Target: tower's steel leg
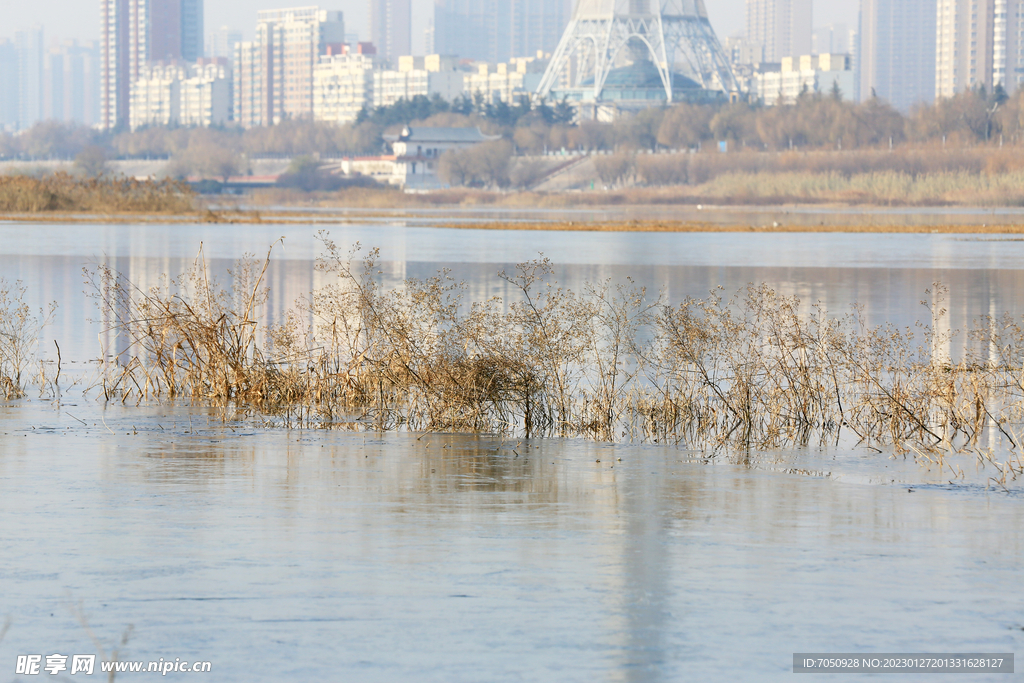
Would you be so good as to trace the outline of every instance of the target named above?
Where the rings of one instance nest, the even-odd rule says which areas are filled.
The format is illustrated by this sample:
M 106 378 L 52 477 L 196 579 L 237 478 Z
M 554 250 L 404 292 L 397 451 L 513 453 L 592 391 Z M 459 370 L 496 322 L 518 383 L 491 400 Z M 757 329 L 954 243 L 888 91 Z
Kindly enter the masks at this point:
M 708 20 L 701 0 L 578 0 L 574 15 L 564 33 L 537 90 L 538 96 L 547 98 L 565 74 L 570 88 L 592 87 L 594 100 L 600 102 L 609 74 L 623 58 L 623 52 L 642 44 L 646 46 L 647 56 L 657 69 L 669 102 L 673 101 L 673 73 L 682 73 L 708 90 L 719 90 L 728 93 L 738 90 L 737 83 L 719 42 Z

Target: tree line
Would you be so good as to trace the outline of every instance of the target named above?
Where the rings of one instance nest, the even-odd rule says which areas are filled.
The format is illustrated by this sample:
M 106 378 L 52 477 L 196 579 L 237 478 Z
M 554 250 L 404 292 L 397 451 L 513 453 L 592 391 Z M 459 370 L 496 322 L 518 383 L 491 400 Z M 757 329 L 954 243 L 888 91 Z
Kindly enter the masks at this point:
M 919 107 L 906 116 L 875 96 L 860 104 L 843 100 L 839 94 L 804 94 L 793 104 L 771 107 L 745 103 L 681 104 L 645 110 L 609 123 L 589 121 L 573 124 L 571 107 L 567 103 L 528 102 L 488 104 L 480 96 L 447 102 L 438 98 L 417 97 L 388 107 L 363 110 L 355 122 L 343 125 L 299 119 L 288 120 L 274 126 L 245 129 L 231 126 L 207 128 L 153 127 L 137 130 L 98 131 L 87 127 L 46 121 L 18 134 L 0 133 L 0 159 L 77 159 L 84 172 L 99 172 L 107 159 L 168 159 L 170 175 L 206 174 L 217 177 L 245 172 L 248 159 L 271 155 L 357 156 L 387 153 L 383 135 L 406 125 L 445 126 L 479 126 L 485 133 L 502 135 L 508 154 L 536 155 L 552 149 L 622 151 L 699 149 L 706 144 L 726 141 L 730 151 L 837 150 L 876 149 L 911 144 L 959 148 L 989 144 L 1020 144 L 1024 130 L 1024 90 L 1009 95 L 998 88 L 990 93 L 981 87 Z

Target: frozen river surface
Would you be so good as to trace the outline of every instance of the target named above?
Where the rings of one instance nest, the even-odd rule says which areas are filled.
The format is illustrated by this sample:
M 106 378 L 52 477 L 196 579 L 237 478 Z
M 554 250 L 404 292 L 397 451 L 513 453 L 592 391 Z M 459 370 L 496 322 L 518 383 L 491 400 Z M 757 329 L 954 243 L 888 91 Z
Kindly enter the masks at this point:
M 1024 494 L 986 486 L 986 472 L 950 484 L 943 472 L 869 451 L 830 449 L 725 455 L 711 461 L 681 449 L 551 439 L 522 442 L 487 436 L 335 433 L 254 429 L 208 409 L 173 405 L 107 406 L 74 388 L 60 402 L 36 398 L 0 404 L 0 622 L 11 620 L 0 646 L 0 681 L 36 679 L 13 674 L 18 654 L 107 654 L 130 624 L 133 630 L 119 657 L 132 661 L 211 661 L 210 674 L 168 674 L 168 680 L 267 681 L 570 681 L 789 680 L 794 652 L 1015 652 L 1024 642 Z M 387 278 L 422 277 L 450 264 L 478 295 L 499 293 L 493 273 L 544 251 L 564 284 L 629 275 L 674 299 L 761 281 L 836 309 L 859 300 L 873 319 L 912 324 L 924 287 L 939 278 L 951 286 L 950 323 L 957 326 L 989 312 L 1024 313 L 1024 242 L 939 235 L 662 235 L 453 231 L 379 223 L 335 228 L 334 240 L 381 247 Z M 200 241 L 215 268 L 286 235 L 269 272 L 273 306 L 279 311 L 316 283 L 311 266 L 318 249 L 312 228 L 297 226 L 93 226 L 0 225 L 0 277 L 24 280 L 35 303 L 58 300 L 58 318 L 46 334 L 44 356 L 57 340 L 70 373 L 84 374 L 100 350 L 81 285 L 81 267 L 106 260 L 143 282 L 191 263 Z M 118 675 L 118 681 L 154 678 L 144 673 Z M 99 643 L 93 641 L 75 612 L 83 613 Z M 957 680 L 1006 680 L 1006 676 L 966 676 Z

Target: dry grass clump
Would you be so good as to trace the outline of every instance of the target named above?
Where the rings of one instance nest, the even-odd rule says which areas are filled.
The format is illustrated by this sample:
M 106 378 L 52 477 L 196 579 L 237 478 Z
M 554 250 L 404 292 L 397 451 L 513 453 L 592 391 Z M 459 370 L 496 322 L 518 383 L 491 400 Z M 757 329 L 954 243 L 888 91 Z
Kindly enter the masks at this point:
M 29 213 L 55 211 L 166 213 L 181 213 L 193 210 L 194 194 L 187 184 L 172 180 L 142 180 L 106 177 L 80 178 L 62 172 L 38 178 L 27 176 L 0 176 L 0 211 Z
M 554 205 L 567 206 L 576 201 L 573 197 L 559 194 L 546 195 L 524 191 L 510 192 L 458 187 L 423 192 L 405 193 L 395 186 L 383 186 L 377 187 L 346 188 L 335 192 L 304 192 L 292 189 L 272 188 L 253 190 L 251 204 L 262 206 L 313 206 L 370 209 L 425 208 L 444 206 L 473 206 L 480 205 L 535 206 L 538 197 L 550 197 L 549 201 Z
M 24 396 L 25 387 L 24 374 L 35 357 L 35 352 L 42 329 L 51 322 L 56 309 L 56 304 L 51 304 L 46 312 L 40 310 L 36 315 L 24 300 L 26 289 L 21 282 L 11 283 L 0 277 L 0 394 L 5 400 Z
M 975 174 L 964 172 L 948 172 L 915 176 L 900 172 L 877 172 L 847 176 L 837 173 L 816 174 L 806 173 L 725 174 L 695 189 L 691 195 L 708 197 L 724 203 L 740 204 L 819 203 L 835 202 L 897 206 L 953 205 L 1024 205 L 1024 173 L 1018 172 L 996 175 Z
M 326 253 L 316 267 L 332 277 L 329 284 L 312 292 L 282 323 L 259 334 L 266 262 L 247 260 L 235 270 L 233 287 L 224 290 L 208 280 L 202 261 L 175 283 L 143 292 L 106 267 L 93 274 L 107 324 L 127 341 L 103 384 L 107 396 L 186 396 L 233 404 L 310 426 L 372 425 L 378 428 L 517 432 L 678 443 L 696 449 L 785 447 L 838 440 L 843 433 L 866 445 L 925 453 L 966 449 L 982 453 L 994 434 L 1012 448 L 1024 447 L 1018 426 L 1024 418 L 1024 323 L 1010 319 L 984 320 L 966 336 L 964 355 L 954 362 L 945 351 L 952 334 L 923 324 L 913 329 L 866 325 L 858 309 L 841 318 L 760 285 L 727 300 L 720 292 L 672 306 L 632 284 L 593 283 L 579 294 L 556 286 L 546 259 L 520 264 L 513 273 L 498 274 L 517 293 L 511 300 L 465 301 L 465 286 L 444 272 L 426 281 L 410 280 L 394 290 L 380 287 L 375 250 L 359 262 L 322 234 Z M 944 291 L 931 292 L 932 314 L 941 320 Z
M 260 405 L 270 396 L 280 392 L 284 401 L 298 399 L 281 379 L 282 373 L 270 362 L 257 342 L 256 310 L 265 302 L 266 292 L 262 285 L 266 263 L 262 269 L 250 258 L 233 272 L 233 288 L 225 290 L 209 279 L 205 261 L 201 254 L 193 266 L 178 278 L 146 291 L 140 290 L 124 276 L 105 265 L 86 273 L 93 286 L 93 294 L 102 304 L 104 326 L 127 333 L 132 343 L 117 357 L 123 368 L 117 376 L 104 378 L 103 389 L 107 398 L 120 394 L 167 395 L 219 401 L 233 400 Z
M 262 204 L 312 204 L 366 208 L 410 208 L 455 205 L 467 206 L 552 207 L 648 204 L 708 204 L 761 205 L 833 203 L 882 206 L 1013 205 L 1024 204 L 1024 159 L 1015 148 L 983 147 L 944 149 L 940 147 L 899 147 L 894 150 L 855 150 L 762 152 L 758 151 L 644 154 L 625 151 L 592 157 L 592 177 L 580 174 L 576 187 L 589 188 L 592 181 L 602 187 L 620 187 L 614 190 L 571 192 L 499 192 L 459 187 L 407 195 L 392 188 L 351 188 L 335 193 L 299 193 L 277 189 L 256 191 L 254 202 Z M 534 178 L 528 185 L 538 182 L 537 160 L 521 159 L 512 169 L 513 175 Z

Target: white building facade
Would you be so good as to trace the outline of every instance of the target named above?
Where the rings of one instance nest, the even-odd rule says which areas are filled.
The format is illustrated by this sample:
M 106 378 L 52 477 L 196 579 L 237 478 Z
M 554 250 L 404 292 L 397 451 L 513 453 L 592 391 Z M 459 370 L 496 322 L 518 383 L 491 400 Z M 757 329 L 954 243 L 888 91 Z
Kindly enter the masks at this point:
M 475 98 L 479 94 L 487 104 L 495 104 L 500 101 L 510 105 L 517 103 L 522 97 L 529 97 L 539 86 L 550 58 L 550 54 L 540 53 L 535 57 L 517 58 L 505 63 L 492 64 L 482 63 L 477 65 L 477 70 L 466 75 L 465 89 L 467 94 Z
M 187 63 L 203 57 L 204 2 L 200 0 L 100 0 L 100 108 L 99 125 L 106 130 L 130 122 L 131 93 L 133 85 L 151 63 L 181 61 Z
M 754 45 L 761 56 L 758 62 L 778 62 L 786 56 L 808 54 L 812 52 L 813 6 L 812 0 L 746 0 L 746 39 Z
M 866 100 L 874 94 L 902 111 L 908 112 L 913 105 L 933 102 L 935 95 L 936 71 L 936 28 L 937 0 L 861 0 L 861 31 L 859 39 L 858 66 L 860 81 L 860 100 Z
M 417 69 L 412 71 L 379 71 L 374 74 L 373 103 L 375 107 L 390 106 L 403 99 L 410 100 L 417 96 L 432 97 L 436 95 L 450 102 L 463 94 L 465 86 L 465 73 L 456 71 L 432 72 Z
M 315 68 L 313 78 L 313 115 L 314 119 L 342 124 L 354 121 L 364 107 L 374 107 L 374 94 L 375 72 L 378 62 L 374 55 L 352 54 L 323 56 Z
M 403 99 L 410 100 L 417 96 L 432 97 L 437 96 L 450 102 L 461 96 L 465 89 L 465 73 L 457 70 L 457 58 L 435 54 L 424 57 L 403 56 L 398 57 L 398 70 L 383 70 L 374 74 L 373 97 L 373 107 L 390 106 Z
M 142 68 L 138 76 L 130 88 L 129 121 L 132 130 L 147 126 L 167 126 L 178 123 L 180 114 L 180 83 L 187 78 L 187 67 L 183 65 L 156 65 Z
M 340 53 L 345 40 L 345 29 L 342 13 L 312 6 L 275 10 L 261 10 L 257 14 L 256 40 L 236 44 L 234 64 L 236 69 L 234 86 L 236 118 L 243 127 L 274 125 L 285 119 L 311 117 L 313 113 L 313 72 L 322 55 L 327 54 L 330 45 Z
M 179 125 L 195 127 L 208 127 L 212 125 L 221 125 L 233 120 L 232 74 L 227 58 L 202 60 L 190 69 L 189 77 L 181 83 L 179 96 L 180 100 Z
M 766 105 L 793 104 L 802 93 L 829 95 L 837 88 L 844 99 L 852 99 L 856 90 L 855 73 L 851 70 L 849 55 L 805 55 L 798 58 L 784 58 L 777 69 L 767 69 L 754 74 L 752 83 L 757 97 Z
M 1024 83 L 1024 0 L 937 0 L 936 63 L 935 92 L 938 97 L 950 97 L 963 90 L 983 86 L 990 90 L 998 85 L 1011 93 Z
M 394 154 L 393 172 L 389 182 L 410 189 L 426 189 L 442 187 L 443 183 L 438 175 L 438 166 L 441 157 L 448 151 L 465 149 L 481 143 L 497 140 L 502 136 L 489 136 L 484 134 L 477 128 L 457 128 L 405 127 L 398 136 L 384 136 L 387 141 L 391 143 Z
M 144 68 L 131 87 L 129 115 L 130 125 L 133 130 L 146 126 L 168 126 L 173 125 L 205 127 L 227 123 L 232 117 L 231 74 L 226 58 L 201 60 L 195 64 L 152 65 Z

